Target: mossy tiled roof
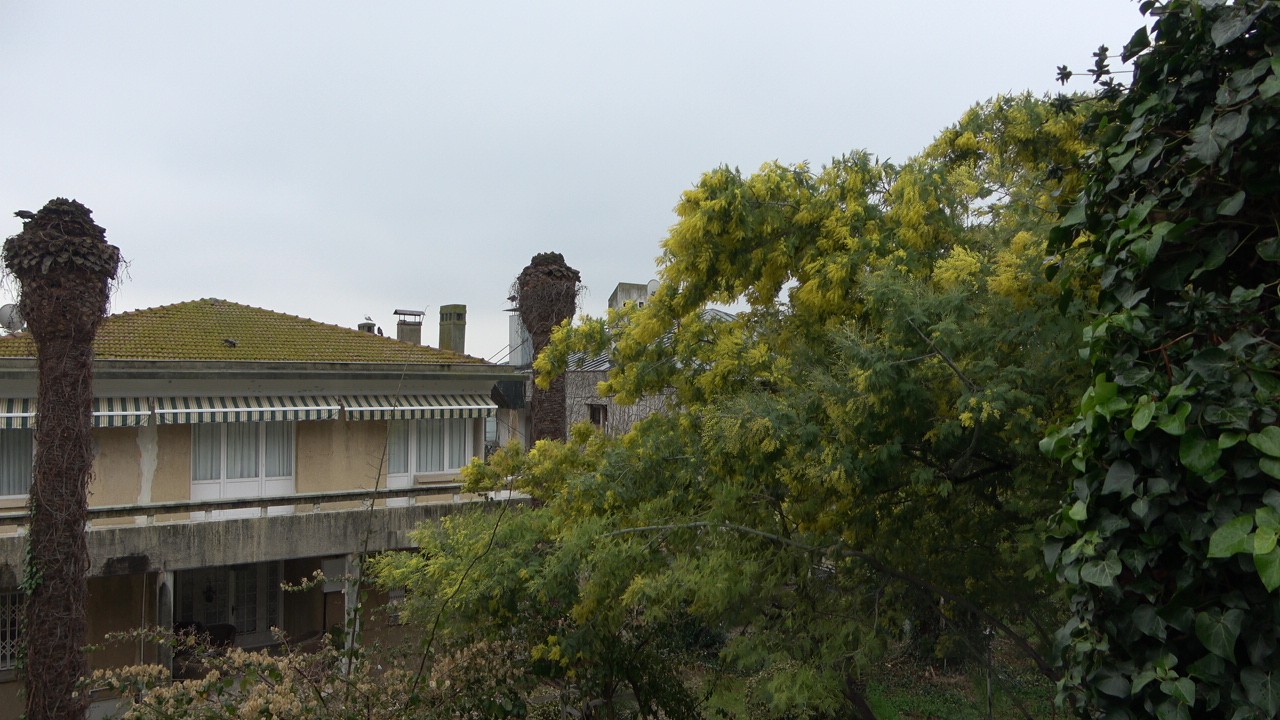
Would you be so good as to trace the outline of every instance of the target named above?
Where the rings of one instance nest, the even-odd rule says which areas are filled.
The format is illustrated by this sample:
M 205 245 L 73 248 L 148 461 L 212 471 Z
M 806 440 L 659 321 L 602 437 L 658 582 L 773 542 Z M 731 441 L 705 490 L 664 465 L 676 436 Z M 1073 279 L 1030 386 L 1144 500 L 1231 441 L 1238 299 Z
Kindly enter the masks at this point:
M 203 299 L 112 315 L 104 320 L 93 343 L 97 359 L 115 360 L 248 361 L 330 363 L 387 363 L 421 365 L 489 364 L 481 359 L 285 314 L 216 299 Z M 28 332 L 0 339 L 0 357 L 35 357 L 35 345 Z

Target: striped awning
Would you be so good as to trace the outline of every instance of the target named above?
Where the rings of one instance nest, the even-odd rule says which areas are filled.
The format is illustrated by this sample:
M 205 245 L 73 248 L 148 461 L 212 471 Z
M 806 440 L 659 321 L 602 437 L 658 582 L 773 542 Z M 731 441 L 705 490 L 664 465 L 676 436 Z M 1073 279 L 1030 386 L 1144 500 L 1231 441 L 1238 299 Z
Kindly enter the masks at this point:
M 93 427 L 133 427 L 146 424 L 150 416 L 150 409 L 146 398 L 100 398 L 94 398 L 92 421 Z M 0 429 L 30 429 L 36 426 L 36 400 L 32 398 L 0 398 Z
M 349 420 L 420 419 L 467 418 L 490 417 L 496 412 L 498 406 L 484 393 L 462 393 L 457 394 L 388 396 L 346 396 L 339 399 Z
M 319 420 L 335 418 L 341 407 L 328 397 L 285 396 L 237 397 L 190 397 L 156 398 L 156 412 L 157 424 L 190 424 L 212 422 L 237 422 Z
M 134 427 L 147 424 L 151 413 L 148 399 L 144 398 L 94 398 L 93 427 Z
M 34 398 L 5 398 L 0 400 L 0 428 L 7 429 L 28 429 L 34 427 L 35 408 L 36 403 Z

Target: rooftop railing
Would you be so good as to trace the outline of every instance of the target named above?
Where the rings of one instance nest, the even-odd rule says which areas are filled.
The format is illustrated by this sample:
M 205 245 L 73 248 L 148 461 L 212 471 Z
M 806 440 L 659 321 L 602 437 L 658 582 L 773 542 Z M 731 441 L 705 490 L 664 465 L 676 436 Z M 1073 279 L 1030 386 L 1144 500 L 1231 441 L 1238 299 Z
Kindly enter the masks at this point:
M 419 498 L 448 496 L 444 499 L 427 499 L 426 504 L 443 503 L 482 502 L 487 498 L 480 495 L 463 499 L 461 483 L 433 483 L 435 484 L 398 489 L 350 490 L 310 493 L 299 493 L 278 496 L 209 500 L 188 500 L 152 503 L 89 507 L 88 520 L 91 527 L 94 521 L 130 517 L 142 519 L 142 524 L 154 524 L 158 516 L 189 513 L 249 509 L 258 509 L 264 518 L 272 508 L 310 508 L 310 512 L 322 512 L 323 506 L 339 503 L 360 502 L 360 507 L 335 508 L 329 511 L 350 511 L 370 508 L 381 500 L 407 498 L 410 504 L 424 504 Z M 0 526 L 24 526 L 30 521 L 30 513 L 26 509 L 0 513 Z M 191 522 L 192 518 L 175 518 L 161 522 Z

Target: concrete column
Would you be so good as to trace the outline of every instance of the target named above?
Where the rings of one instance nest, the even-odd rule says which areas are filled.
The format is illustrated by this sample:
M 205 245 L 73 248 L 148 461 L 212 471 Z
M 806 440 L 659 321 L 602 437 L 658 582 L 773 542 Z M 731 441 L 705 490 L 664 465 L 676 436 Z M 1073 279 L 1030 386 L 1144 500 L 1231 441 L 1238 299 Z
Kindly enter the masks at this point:
M 360 600 L 359 596 L 362 567 L 361 556 L 357 554 L 349 554 L 345 556 L 343 598 L 344 596 L 344 611 L 345 649 L 350 650 L 356 646 L 361 627 Z M 350 672 L 350 657 L 344 661 L 345 671 Z
M 174 599 L 173 595 L 174 581 L 174 573 L 165 571 L 157 574 L 156 605 L 156 624 L 161 630 L 173 631 L 173 611 Z M 157 649 L 157 663 L 167 668 L 172 672 L 172 645 L 162 642 Z
M 158 462 L 158 428 L 153 424 L 149 423 L 137 428 L 137 442 L 139 453 L 140 487 L 137 501 L 139 505 L 151 504 L 154 481 Z M 154 514 L 135 517 L 135 523 L 149 525 L 154 523 Z

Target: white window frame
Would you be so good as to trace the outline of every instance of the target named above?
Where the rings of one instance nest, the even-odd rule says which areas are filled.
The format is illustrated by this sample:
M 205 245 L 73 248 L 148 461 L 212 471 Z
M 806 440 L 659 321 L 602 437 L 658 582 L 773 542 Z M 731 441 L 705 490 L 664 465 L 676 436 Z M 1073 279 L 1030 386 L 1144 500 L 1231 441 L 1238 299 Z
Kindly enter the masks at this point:
M 11 671 L 16 668 L 21 649 L 23 639 L 21 634 L 22 624 L 23 591 L 15 589 L 0 590 L 0 672 Z
M 24 464 L 19 458 L 16 462 L 20 465 L 18 472 L 25 471 L 26 479 L 26 492 L 20 493 L 11 493 L 7 494 L 0 492 L 0 501 L 11 500 L 21 500 L 28 497 L 33 478 L 35 441 L 34 440 L 34 429 L 8 428 L 0 429 L 0 433 L 13 435 L 7 435 L 0 443 L 0 448 L 7 452 L 11 444 L 9 439 L 16 439 L 17 434 L 26 434 L 26 443 L 30 448 Z M 5 457 L 0 460 L 0 467 L 6 466 L 11 458 Z
M 294 494 L 296 490 L 296 467 L 297 461 L 296 424 L 292 422 L 249 422 L 245 423 L 208 423 L 192 425 L 191 468 L 191 500 L 206 500 L 281 496 Z M 253 475 L 242 477 L 228 477 L 228 431 L 252 426 L 257 434 L 256 470 Z M 288 475 L 267 475 L 267 459 L 268 427 L 277 428 L 286 426 L 285 436 L 288 443 Z M 218 429 L 218 477 L 197 480 L 201 449 L 200 433 L 214 427 Z M 244 509 L 213 511 L 212 515 L 204 512 L 193 512 L 193 519 L 218 519 L 259 516 L 261 512 L 253 507 Z M 268 515 L 288 514 L 293 511 L 292 506 L 269 507 Z
M 454 479 L 475 454 L 475 419 L 471 418 L 391 420 L 388 427 L 388 489 L 412 488 L 415 484 L 429 485 L 434 482 L 447 482 Z M 418 469 L 430 467 L 433 463 L 422 442 L 434 431 L 438 432 L 446 452 L 441 469 Z M 397 434 L 402 434 L 406 446 L 404 450 L 405 460 L 401 466 L 397 444 Z M 388 505 L 403 505 L 409 503 L 407 498 L 388 500 Z

